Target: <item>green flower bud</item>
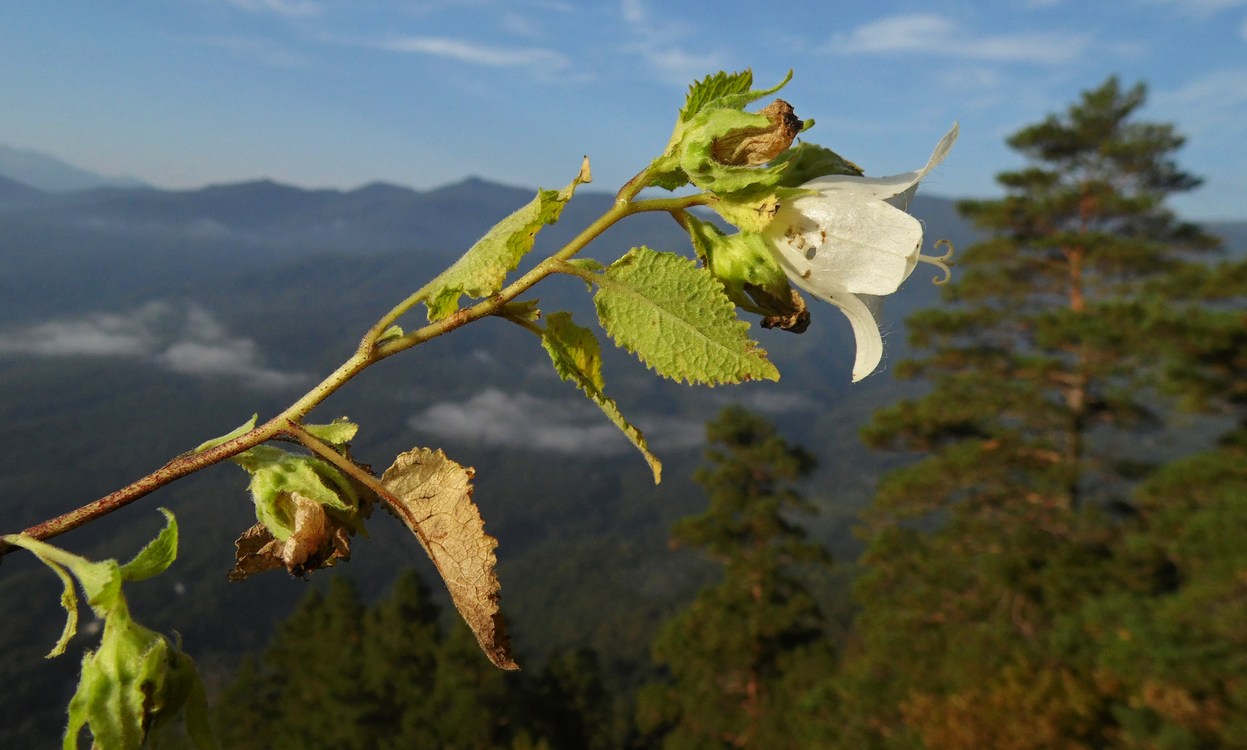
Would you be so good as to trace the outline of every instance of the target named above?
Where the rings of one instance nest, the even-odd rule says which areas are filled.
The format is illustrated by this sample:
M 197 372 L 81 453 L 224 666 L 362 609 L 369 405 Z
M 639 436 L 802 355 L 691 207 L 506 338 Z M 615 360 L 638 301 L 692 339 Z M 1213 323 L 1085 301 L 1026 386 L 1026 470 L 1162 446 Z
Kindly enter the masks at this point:
M 708 270 L 723 284 L 726 294 L 735 304 L 743 309 L 763 316 L 762 325 L 767 328 L 776 327 L 798 333 L 803 332 L 809 324 L 809 316 L 803 299 L 791 289 L 786 274 L 778 263 L 762 235 L 749 232 L 726 235 L 710 224 L 689 216 L 687 225 L 694 247 Z

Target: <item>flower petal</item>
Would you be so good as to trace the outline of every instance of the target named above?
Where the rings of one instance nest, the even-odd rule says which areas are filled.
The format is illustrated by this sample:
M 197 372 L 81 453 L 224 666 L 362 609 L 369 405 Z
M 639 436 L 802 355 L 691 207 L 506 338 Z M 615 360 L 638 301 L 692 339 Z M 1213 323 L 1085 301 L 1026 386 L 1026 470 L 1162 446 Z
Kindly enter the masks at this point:
M 921 169 L 893 176 L 874 178 L 844 175 L 832 175 L 821 177 L 806 183 L 802 187 L 823 192 L 834 191 L 847 193 L 864 198 L 883 200 L 902 195 L 908 191 L 944 160 L 959 135 L 959 125 L 955 123 L 938 143 L 926 165 Z M 903 209 L 907 208 L 912 191 L 908 196 L 902 199 L 898 208 Z
M 802 197 L 782 209 L 770 226 L 769 237 L 790 268 L 790 275 L 800 276 L 815 294 L 822 288 L 840 288 L 852 293 L 884 295 L 894 292 L 913 270 L 923 237 L 922 224 L 910 215 L 881 201 L 846 201 L 819 195 Z
M 852 371 L 852 382 L 858 382 L 872 373 L 882 360 L 883 348 L 882 338 L 877 320 L 868 305 L 857 296 L 842 290 L 836 290 L 827 295 L 818 295 L 838 307 L 848 318 L 854 334 L 856 345 L 855 359 Z
M 858 382 L 875 370 L 882 358 L 883 350 L 882 338 L 877 321 L 872 310 L 863 300 L 841 287 L 824 285 L 816 288 L 794 270 L 787 257 L 776 252 L 777 259 L 794 284 L 803 290 L 839 308 L 848 318 L 855 336 L 856 350 L 851 382 Z

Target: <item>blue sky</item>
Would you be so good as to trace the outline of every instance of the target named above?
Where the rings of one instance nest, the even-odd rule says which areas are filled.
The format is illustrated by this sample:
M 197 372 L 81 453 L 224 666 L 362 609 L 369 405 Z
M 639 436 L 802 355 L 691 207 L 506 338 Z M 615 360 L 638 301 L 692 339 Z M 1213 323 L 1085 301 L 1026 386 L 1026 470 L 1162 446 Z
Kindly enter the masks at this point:
M 613 191 L 662 148 L 689 81 L 714 70 L 752 68 L 760 84 L 774 83 L 791 67 L 796 78 L 782 94 L 802 117 L 819 121 L 807 138 L 837 150 L 875 175 L 918 168 L 952 121 L 960 121 L 963 135 L 949 159 L 926 183 L 926 191 L 947 196 L 993 196 L 995 173 L 1022 163 L 1002 142 L 1009 133 L 1063 107 L 1111 74 L 1151 87 L 1145 118 L 1176 123 L 1189 140 L 1179 162 L 1206 179 L 1205 186 L 1173 203 L 1186 217 L 1247 219 L 1247 0 L 1171 0 L 839 3 L 826 0 L 780 3 L 530 0 L 383 2 L 376 0 L 135 0 L 121 3 L 43 1 L 0 4 L 0 143 L 49 153 L 95 172 L 134 176 L 161 187 L 182 188 L 265 177 L 302 186 L 348 188 L 379 180 L 425 189 L 475 175 L 510 184 L 559 186 L 575 175 L 582 153 L 591 156 L 597 189 Z

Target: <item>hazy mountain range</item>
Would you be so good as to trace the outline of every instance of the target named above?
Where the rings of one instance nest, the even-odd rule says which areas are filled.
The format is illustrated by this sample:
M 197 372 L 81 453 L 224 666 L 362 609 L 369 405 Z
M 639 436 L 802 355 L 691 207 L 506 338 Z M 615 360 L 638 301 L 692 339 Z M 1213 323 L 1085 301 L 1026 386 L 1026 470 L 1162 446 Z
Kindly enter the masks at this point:
M 472 179 L 427 192 L 379 183 L 348 191 L 301 189 L 265 181 L 174 191 L 112 185 L 62 192 L 23 180 L 0 159 L 0 530 L 12 532 L 107 493 L 204 440 L 283 407 L 347 356 L 368 324 L 457 257 L 492 224 L 532 197 L 532 191 Z M 852 338 L 841 313 L 814 301 L 814 323 L 803 336 L 752 329 L 784 374 L 781 382 L 697 389 L 661 381 L 603 337 L 606 385 L 666 463 L 663 484 L 655 489 L 644 463 L 570 384 L 559 382 L 536 338 L 502 320 L 485 320 L 368 371 L 313 415 L 326 421 L 344 413 L 363 425 L 354 455 L 380 468 L 415 444 L 441 448 L 477 471 L 477 493 L 488 531 L 498 537 L 504 608 L 522 651 L 539 657 L 552 647 L 590 643 L 619 658 L 640 658 L 657 618 L 703 581 L 707 568 L 665 544 L 668 527 L 704 502 L 687 477 L 699 460 L 703 422 L 732 400 L 764 413 L 820 457 L 822 469 L 806 490 L 824 511 L 811 527 L 844 560 L 852 560 L 852 514 L 868 499 L 878 471 L 899 459 L 866 452 L 855 433 L 871 412 L 915 387 L 891 380 L 886 365 L 906 355 L 903 320 L 908 312 L 938 302 L 930 274 L 921 269 L 884 305 L 885 371 L 851 386 Z M 107 519 L 57 540 L 81 554 L 128 558 L 162 522 L 156 506 L 171 507 L 182 523 L 182 556 L 168 575 L 136 587 L 132 604 L 138 618 L 154 627 L 179 630 L 208 673 L 261 643 L 307 585 L 275 573 L 227 585 L 235 536 L 254 521 L 242 471 L 225 465 L 177 483 Z M 0 739 L 55 736 L 78 656 L 42 662 L 61 627 L 55 578 L 25 556 L 9 555 L 0 568 L 0 606 L 10 613 L 0 633 Z M 430 565 L 400 525 L 379 513 L 345 569 L 369 595 L 383 589 L 397 567 Z M 687 236 L 666 216 L 639 216 L 608 232 L 587 254 L 608 261 L 635 245 L 689 254 Z M 570 203 L 560 224 L 542 230 L 534 256 L 555 249 L 608 207 L 613 197 L 589 186 Z M 966 245 L 974 236 L 946 199 L 919 195 L 911 209 L 926 223 L 928 236 Z M 534 289 L 544 311 L 570 309 L 581 324 L 597 328 L 581 282 L 557 278 Z M 1247 245 L 1247 222 L 1213 226 L 1240 249 Z M 842 585 L 825 586 L 832 608 L 846 606 Z M 92 642 L 80 636 L 71 653 Z

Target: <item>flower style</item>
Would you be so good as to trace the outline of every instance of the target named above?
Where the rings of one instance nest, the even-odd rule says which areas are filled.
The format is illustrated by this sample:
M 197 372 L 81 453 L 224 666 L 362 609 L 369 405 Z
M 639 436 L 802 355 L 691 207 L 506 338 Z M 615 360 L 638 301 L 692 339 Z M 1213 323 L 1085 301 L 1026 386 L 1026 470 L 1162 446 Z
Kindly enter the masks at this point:
M 920 181 L 945 158 L 959 134 L 956 124 L 940 141 L 926 165 L 917 171 L 881 178 L 841 175 L 818 177 L 800 187 L 817 193 L 799 197 L 781 207 L 765 231 L 771 251 L 794 285 L 840 308 L 850 320 L 857 346 L 852 378 L 855 383 L 870 374 L 882 359 L 882 339 L 875 316 L 860 295 L 886 295 L 896 291 L 920 261 L 935 264 L 948 274 L 947 255 L 939 258 L 920 255 L 924 227 L 905 211 Z

